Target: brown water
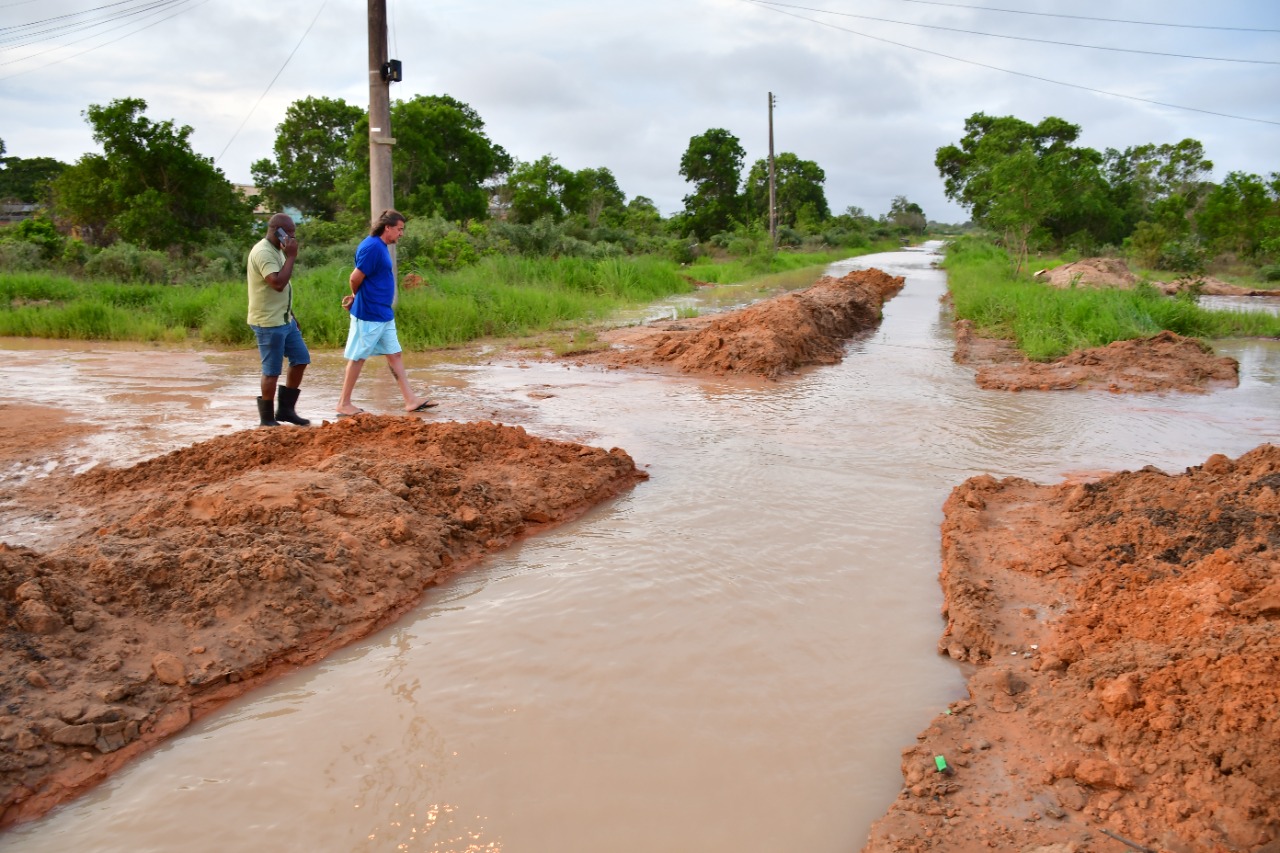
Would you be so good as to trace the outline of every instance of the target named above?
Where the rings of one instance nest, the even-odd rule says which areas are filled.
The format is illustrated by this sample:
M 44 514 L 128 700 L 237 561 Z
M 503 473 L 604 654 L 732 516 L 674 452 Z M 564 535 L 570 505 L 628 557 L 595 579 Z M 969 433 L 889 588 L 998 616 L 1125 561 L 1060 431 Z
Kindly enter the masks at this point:
M 507 551 L 436 591 L 397 625 L 307 670 L 257 691 L 177 737 L 75 803 L 2 837 L 7 849 L 26 851 L 418 850 L 431 851 L 853 851 L 899 791 L 899 751 L 964 689 L 960 671 L 934 651 L 942 624 L 938 584 L 940 507 L 952 487 L 973 474 L 1018 475 L 1052 483 L 1073 472 L 1157 466 L 1175 472 L 1218 451 L 1233 456 L 1280 436 L 1280 347 L 1273 342 L 1223 344 L 1218 350 L 1242 360 L 1241 388 L 1203 396 L 982 392 L 951 358 L 953 340 L 939 301 L 945 282 L 927 251 L 904 251 L 858 259 L 832 272 L 873 265 L 908 278 L 876 332 L 852 344 L 845 362 L 778 383 L 684 379 L 536 364 L 423 365 L 409 355 L 410 372 L 442 401 L 439 418 L 502 420 L 544 435 L 626 448 L 652 479 L 572 524 Z M 255 422 L 256 362 L 252 355 L 15 348 L 7 351 L 0 399 L 76 405 L 105 430 L 80 455 L 130 461 Z M 327 413 L 337 397 L 341 360 L 328 353 L 309 369 L 299 410 L 313 417 Z M 357 403 L 372 410 L 395 411 L 399 400 L 387 371 L 369 369 L 357 390 Z M 7 542 L 40 540 L 38 523 L 0 530 Z

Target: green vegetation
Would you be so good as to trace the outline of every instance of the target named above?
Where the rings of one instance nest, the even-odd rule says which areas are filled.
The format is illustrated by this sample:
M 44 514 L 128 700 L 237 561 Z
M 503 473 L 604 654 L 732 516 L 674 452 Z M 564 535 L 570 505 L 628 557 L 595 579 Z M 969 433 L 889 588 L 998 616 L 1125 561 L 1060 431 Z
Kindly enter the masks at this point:
M 1280 262 L 1280 172 L 1266 177 L 1232 171 L 1220 185 L 1208 180 L 1213 167 L 1200 142 L 1188 138 L 1174 144 L 1148 144 L 1102 152 L 1075 145 L 1082 128 L 1052 116 L 1034 125 L 1012 116 L 994 117 L 977 112 L 965 122 L 965 136 L 956 144 L 939 147 L 934 162 L 944 181 L 947 195 L 970 210 L 975 224 L 992 234 L 1009 253 L 1015 272 L 1022 269 L 1031 253 L 1071 249 L 1086 255 L 1125 255 L 1136 266 L 1190 274 L 1246 269 L 1256 271 Z
M 761 276 L 760 263 L 733 262 L 684 268 L 669 259 L 651 255 L 597 258 L 488 255 L 460 269 L 432 274 L 423 286 L 402 290 L 397 311 L 397 333 L 407 350 L 420 350 L 453 346 L 488 337 L 520 337 L 573 328 L 578 332 L 571 349 L 587 348 L 594 339 L 582 327 L 602 323 L 624 312 L 676 294 L 692 292 L 691 272 L 723 282 L 753 278 L 774 289 L 811 283 L 826 263 L 852 254 L 847 252 L 812 255 L 776 255 L 775 274 Z M 219 281 L 178 287 L 162 284 L 89 281 L 43 272 L 0 274 L 0 336 L 173 343 L 195 340 L 207 345 L 251 347 L 252 335 L 245 321 L 248 304 L 243 280 Z M 349 263 L 334 261 L 320 267 L 301 268 L 294 278 L 295 310 L 310 347 L 339 349 L 345 342 L 349 320 L 338 304 L 348 289 Z
M 1114 341 L 1148 337 L 1165 330 L 1196 338 L 1253 337 L 1280 337 L 1280 317 L 1260 312 L 1213 311 L 1199 308 L 1192 293 L 1169 298 L 1147 284 L 1133 289 L 1087 288 L 1055 288 L 1014 270 L 1006 251 L 981 238 L 963 237 L 948 245 L 945 265 L 956 318 L 972 320 L 977 331 L 986 336 L 1012 340 L 1031 360 L 1048 361 L 1079 349 L 1102 346 Z

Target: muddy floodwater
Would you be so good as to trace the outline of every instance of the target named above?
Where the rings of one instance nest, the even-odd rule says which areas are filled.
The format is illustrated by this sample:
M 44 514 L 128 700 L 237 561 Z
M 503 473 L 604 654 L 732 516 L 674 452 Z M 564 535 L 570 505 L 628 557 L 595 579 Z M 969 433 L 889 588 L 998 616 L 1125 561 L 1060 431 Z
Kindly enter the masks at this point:
M 572 523 L 512 548 L 442 585 L 394 626 L 317 664 L 258 690 L 168 741 L 77 801 L 0 836 L 0 847 L 18 851 L 418 850 L 423 851 L 856 851 L 901 788 L 900 753 L 946 704 L 965 695 L 962 672 L 935 650 L 943 625 L 938 579 L 942 505 L 952 488 L 974 474 L 1018 475 L 1042 482 L 1151 465 L 1175 473 L 1217 452 L 1233 457 L 1280 436 L 1280 343 L 1219 341 L 1216 349 L 1240 360 L 1240 387 L 1202 395 L 982 391 L 952 358 L 953 342 L 938 257 L 925 248 L 864 257 L 831 268 L 832 275 L 870 266 L 907 278 L 904 290 L 885 305 L 883 325 L 852 343 L 843 362 L 776 382 L 702 379 L 531 362 L 406 358 L 412 377 L 442 403 L 430 419 L 516 423 L 539 435 L 625 449 L 651 478 Z M 255 424 L 256 355 L 93 345 L 74 348 L 8 341 L 0 400 L 64 407 L 93 427 L 58 466 L 127 463 Z M 51 472 L 53 462 L 0 472 L 0 540 L 38 547 L 58 534 L 43 518 L 2 513 L 4 485 Z M 332 413 L 343 369 L 338 353 L 316 353 L 298 410 L 316 420 Z M 380 368 L 366 370 L 355 401 L 370 411 L 397 412 L 395 382 Z

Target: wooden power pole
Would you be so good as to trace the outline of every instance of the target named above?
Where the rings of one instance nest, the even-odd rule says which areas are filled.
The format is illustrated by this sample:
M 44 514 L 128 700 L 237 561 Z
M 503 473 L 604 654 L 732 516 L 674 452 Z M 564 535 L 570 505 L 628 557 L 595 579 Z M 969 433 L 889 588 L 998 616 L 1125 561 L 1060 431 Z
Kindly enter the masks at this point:
M 772 249 L 777 250 L 777 216 L 776 193 L 776 178 L 774 152 L 773 112 L 776 99 L 772 92 L 768 92 L 768 99 L 769 169 L 769 231 Z
M 386 0 L 368 0 L 369 108 L 369 165 L 371 204 L 371 220 L 376 219 L 383 211 L 394 207 L 392 179 L 392 147 L 395 141 L 391 133 L 389 87 L 393 77 L 399 78 L 398 66 L 393 76 L 391 65 L 388 60 Z

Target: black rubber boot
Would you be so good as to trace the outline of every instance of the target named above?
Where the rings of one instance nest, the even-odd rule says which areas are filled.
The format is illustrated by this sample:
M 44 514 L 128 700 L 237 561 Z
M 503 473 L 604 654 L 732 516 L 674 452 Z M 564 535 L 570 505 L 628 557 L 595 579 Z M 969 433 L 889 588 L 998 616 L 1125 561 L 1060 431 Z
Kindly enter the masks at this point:
M 295 406 L 300 393 L 300 389 L 280 385 L 277 390 L 278 404 L 276 412 L 276 418 L 278 422 L 285 422 L 301 426 L 310 426 L 310 421 L 297 415 Z
M 279 426 L 274 413 L 273 401 L 259 396 L 257 399 L 258 410 L 260 415 L 260 426 Z

